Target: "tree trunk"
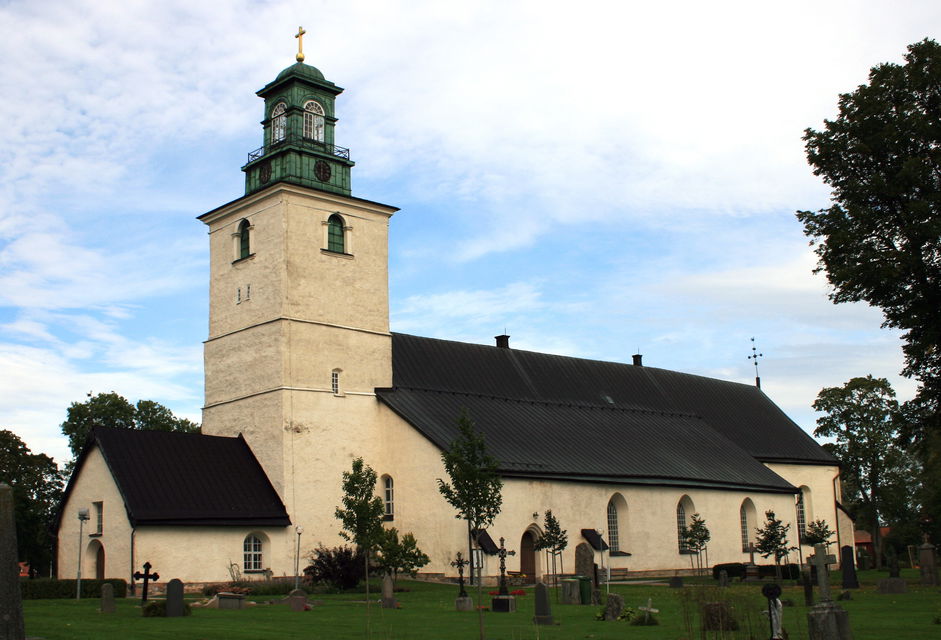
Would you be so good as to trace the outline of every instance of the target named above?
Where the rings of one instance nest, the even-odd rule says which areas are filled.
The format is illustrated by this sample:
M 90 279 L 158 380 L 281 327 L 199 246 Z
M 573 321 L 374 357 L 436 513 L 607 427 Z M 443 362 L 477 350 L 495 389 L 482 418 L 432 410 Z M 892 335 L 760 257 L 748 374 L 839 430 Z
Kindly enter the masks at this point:
M 368 558 L 369 554 L 368 551 L 364 553 L 365 563 L 365 577 L 366 609 L 366 637 L 371 638 L 370 621 L 370 608 L 369 585 L 369 562 Z

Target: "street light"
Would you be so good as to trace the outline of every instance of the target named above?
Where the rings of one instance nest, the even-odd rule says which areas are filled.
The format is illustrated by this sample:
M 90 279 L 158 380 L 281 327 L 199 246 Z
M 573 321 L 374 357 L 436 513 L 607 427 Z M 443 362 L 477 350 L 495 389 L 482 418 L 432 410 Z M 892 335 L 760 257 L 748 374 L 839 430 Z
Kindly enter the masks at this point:
M 78 515 L 77 515 L 80 525 L 78 543 L 77 568 L 77 582 L 76 599 L 80 599 L 81 589 L 81 569 L 83 533 L 83 528 L 84 522 L 90 520 L 88 508 L 83 508 L 78 510 Z
M 296 545 L 295 562 L 295 583 L 294 588 L 296 591 L 299 587 L 299 557 L 300 539 L 303 532 L 303 528 L 299 525 L 295 527 L 295 531 L 297 535 Z

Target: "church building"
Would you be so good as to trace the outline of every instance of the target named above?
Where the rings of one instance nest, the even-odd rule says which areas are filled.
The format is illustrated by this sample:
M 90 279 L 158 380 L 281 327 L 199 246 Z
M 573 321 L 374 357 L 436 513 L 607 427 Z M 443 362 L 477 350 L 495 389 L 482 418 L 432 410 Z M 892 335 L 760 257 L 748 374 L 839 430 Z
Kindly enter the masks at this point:
M 392 333 L 389 326 L 388 230 L 397 208 L 352 195 L 350 150 L 337 145 L 337 97 L 343 90 L 299 58 L 256 94 L 264 100 L 263 146 L 247 155 L 244 195 L 198 217 L 209 229 L 209 334 L 205 344 L 205 398 L 201 435 L 97 429 L 91 434 L 63 498 L 58 527 L 58 575 L 64 577 L 84 576 L 128 579 L 148 561 L 164 580 L 177 578 L 190 583 L 228 580 L 234 572 L 246 577 L 294 575 L 296 550 L 303 556 L 319 545 L 343 545 L 334 511 L 341 502 L 341 476 L 359 456 L 380 475 L 376 491 L 385 504 L 385 524 L 413 534 L 430 559 L 423 574 L 456 576 L 450 562 L 468 547 L 466 526 L 438 491 L 437 478 L 447 479 L 440 455 L 458 435 L 458 417 L 465 411 L 484 436 L 504 482 L 502 511 L 484 537 L 488 542 L 476 559 L 491 577 L 499 568 L 492 541 L 505 539 L 508 569 L 538 578 L 550 569 L 535 548 L 548 509 L 569 534 L 562 566 L 570 574 L 579 545 L 618 576 L 689 569 L 692 563 L 681 534 L 696 513 L 710 529 L 709 563 L 744 562 L 769 509 L 789 525 L 792 544 L 809 521 L 822 518 L 836 531 L 838 544 L 852 544 L 852 524 L 841 506 L 838 462 L 755 387 L 646 366 L 637 355 L 631 365 L 515 350 L 504 335 L 491 346 Z M 811 552 L 804 546 L 791 561 Z

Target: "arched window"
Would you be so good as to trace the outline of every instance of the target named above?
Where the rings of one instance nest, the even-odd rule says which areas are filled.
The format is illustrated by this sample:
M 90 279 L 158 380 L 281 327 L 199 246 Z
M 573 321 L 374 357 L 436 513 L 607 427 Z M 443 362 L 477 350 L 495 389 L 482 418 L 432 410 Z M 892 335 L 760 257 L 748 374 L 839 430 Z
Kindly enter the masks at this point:
M 393 479 L 387 475 L 382 476 L 383 486 L 383 499 L 385 511 L 383 520 L 392 521 L 394 518 L 394 486 Z
M 611 552 L 616 552 L 620 550 L 619 543 L 618 510 L 613 498 L 607 505 L 607 518 L 608 542 Z
M 250 534 L 244 539 L 243 548 L 243 570 L 246 572 L 255 572 L 263 570 L 263 548 L 262 541 L 256 534 Z
M 328 220 L 328 244 L 327 249 L 332 252 L 345 253 L 344 220 L 337 214 L 332 214 Z
M 304 119 L 303 134 L 304 138 L 314 140 L 320 142 L 324 142 L 324 109 L 317 101 L 312 100 L 305 102 L 304 109 Z
M 688 496 L 683 496 L 677 505 L 676 514 L 677 530 L 678 548 L 680 552 L 688 551 L 689 547 L 685 540 L 686 530 L 689 523 L 687 514 L 695 511 L 692 501 Z
M 251 225 L 247 219 L 243 219 L 239 225 L 238 230 L 238 259 L 248 258 L 251 254 L 250 247 L 250 233 Z
M 801 487 L 800 492 L 797 497 L 796 505 L 797 527 L 799 538 L 802 541 L 806 533 L 806 517 L 804 487 Z
M 272 113 L 272 133 L 271 138 L 272 144 L 283 142 L 286 137 L 287 122 L 286 117 L 286 104 L 280 101 L 275 107 Z
M 743 552 L 749 552 L 752 530 L 755 528 L 757 512 L 753 503 L 750 499 L 746 498 L 743 502 L 740 508 L 740 522 L 742 549 Z

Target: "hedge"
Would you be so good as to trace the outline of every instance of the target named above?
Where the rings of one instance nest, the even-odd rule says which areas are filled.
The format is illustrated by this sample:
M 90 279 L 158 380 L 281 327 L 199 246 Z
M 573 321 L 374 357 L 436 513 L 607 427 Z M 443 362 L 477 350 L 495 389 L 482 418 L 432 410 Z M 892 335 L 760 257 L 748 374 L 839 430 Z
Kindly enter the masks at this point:
M 744 579 L 746 570 L 744 563 L 726 563 L 714 565 L 712 569 L 713 578 L 718 580 L 720 571 L 726 569 L 729 579 L 735 578 Z M 780 564 L 782 579 L 797 580 L 800 575 L 800 569 L 798 564 Z M 774 564 L 757 565 L 760 579 L 769 578 L 776 578 L 776 569 Z
M 46 578 L 28 579 L 20 579 L 21 595 L 23 599 L 51 599 L 76 598 L 76 579 L 50 579 Z M 127 594 L 127 582 L 122 579 L 97 580 L 93 579 L 82 579 L 81 584 L 81 596 L 87 598 L 100 598 L 102 584 L 109 583 L 113 585 L 115 598 L 125 598 Z

